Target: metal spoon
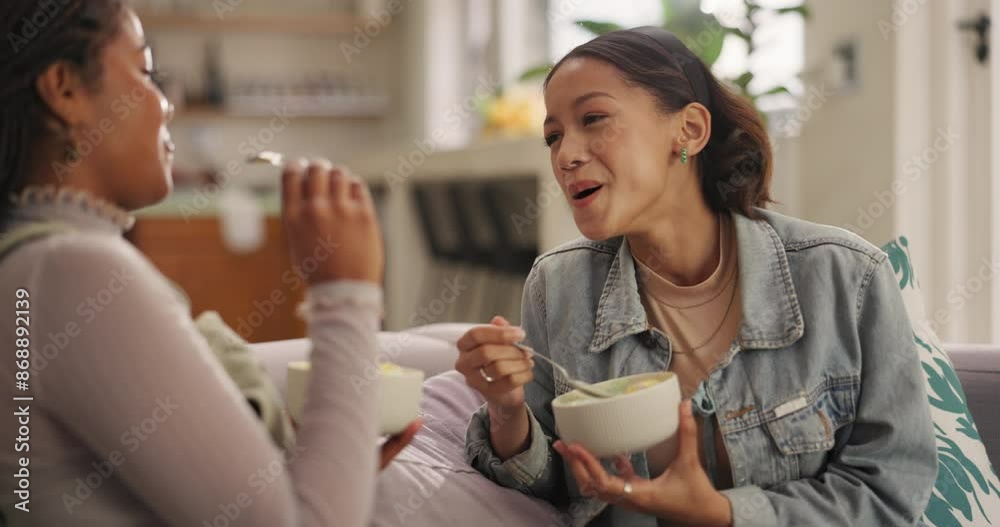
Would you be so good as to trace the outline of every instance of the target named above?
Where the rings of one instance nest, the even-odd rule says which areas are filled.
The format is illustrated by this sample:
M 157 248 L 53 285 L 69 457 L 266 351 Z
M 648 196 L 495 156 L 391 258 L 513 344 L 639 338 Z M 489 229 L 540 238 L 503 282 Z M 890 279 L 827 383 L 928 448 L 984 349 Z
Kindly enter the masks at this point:
M 531 348 L 522 344 L 514 343 L 513 345 L 522 351 L 530 353 L 532 357 L 538 357 L 547 362 L 560 372 L 570 385 L 581 392 L 590 396 L 598 398 L 612 398 L 613 394 L 608 393 L 599 388 L 597 388 L 591 384 L 577 380 L 571 377 L 566 369 L 551 359 L 541 354 L 537 353 Z
M 270 151 L 262 151 L 246 159 L 247 164 L 266 164 L 274 166 L 281 166 L 284 158 L 283 154 Z

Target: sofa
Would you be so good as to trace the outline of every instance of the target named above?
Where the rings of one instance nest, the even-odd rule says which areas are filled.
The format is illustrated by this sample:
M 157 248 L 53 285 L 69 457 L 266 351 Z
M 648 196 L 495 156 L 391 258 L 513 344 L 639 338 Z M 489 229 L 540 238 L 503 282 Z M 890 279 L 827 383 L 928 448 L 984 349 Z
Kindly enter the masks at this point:
M 381 332 L 378 336 L 379 358 L 424 371 L 426 378 L 421 411 L 424 427 L 408 448 L 380 475 L 373 526 L 405 525 L 413 527 L 447 524 L 487 526 L 496 525 L 570 525 L 569 521 L 548 504 L 494 485 L 469 467 L 464 460 L 464 431 L 469 415 L 482 404 L 481 396 L 467 386 L 452 366 L 458 353 L 454 344 L 471 324 L 435 324 L 398 332 Z M 1000 467 L 1000 406 L 994 398 L 1000 390 L 1000 347 L 955 344 L 945 346 L 963 386 L 969 406 L 993 466 Z M 288 362 L 307 359 L 309 346 L 305 339 L 255 344 L 254 349 L 268 373 L 283 394 L 286 386 L 286 366 Z

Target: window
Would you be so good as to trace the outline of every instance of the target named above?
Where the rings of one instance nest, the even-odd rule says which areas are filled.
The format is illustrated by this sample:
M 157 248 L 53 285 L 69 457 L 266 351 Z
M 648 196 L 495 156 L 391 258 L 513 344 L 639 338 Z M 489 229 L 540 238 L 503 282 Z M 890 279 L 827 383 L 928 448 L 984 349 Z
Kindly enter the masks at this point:
M 797 78 L 803 67 L 804 27 L 802 17 L 795 15 L 780 16 L 764 13 L 757 17 L 758 28 L 754 36 L 756 49 L 751 61 L 748 57 L 746 44 L 736 36 L 728 36 L 722 54 L 712 67 L 716 75 L 724 79 L 732 79 L 749 70 L 756 76 L 750 87 L 753 93 L 760 93 L 784 84 L 794 96 L 777 96 L 760 99 L 758 104 L 762 111 L 779 112 L 796 108 L 795 97 L 802 93 L 802 82 Z M 551 60 L 556 61 L 576 46 L 592 38 L 591 34 L 575 25 L 575 20 L 596 20 L 613 22 L 625 27 L 648 25 L 663 25 L 662 0 L 633 0 L 625 10 L 620 2 L 608 0 L 550 0 L 549 7 Z M 714 14 L 723 26 L 736 26 L 744 19 L 746 12 L 743 0 L 701 0 L 702 11 Z M 799 0 L 760 0 L 762 5 L 771 9 L 799 5 Z

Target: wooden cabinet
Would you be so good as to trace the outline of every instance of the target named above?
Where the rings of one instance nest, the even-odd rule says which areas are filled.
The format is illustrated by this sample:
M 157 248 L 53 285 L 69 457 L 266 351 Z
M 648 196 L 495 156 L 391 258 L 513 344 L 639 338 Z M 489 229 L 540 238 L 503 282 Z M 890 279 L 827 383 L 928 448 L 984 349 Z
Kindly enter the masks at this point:
M 212 217 L 194 218 L 140 216 L 128 237 L 165 275 L 185 290 L 191 301 L 193 316 L 209 310 L 217 311 L 227 323 L 249 342 L 258 342 L 296 338 L 305 336 L 305 325 L 294 313 L 304 295 L 306 284 L 292 263 L 285 234 L 279 218 L 270 216 L 266 221 L 266 244 L 251 254 L 235 254 L 226 249 L 222 241 L 218 219 Z

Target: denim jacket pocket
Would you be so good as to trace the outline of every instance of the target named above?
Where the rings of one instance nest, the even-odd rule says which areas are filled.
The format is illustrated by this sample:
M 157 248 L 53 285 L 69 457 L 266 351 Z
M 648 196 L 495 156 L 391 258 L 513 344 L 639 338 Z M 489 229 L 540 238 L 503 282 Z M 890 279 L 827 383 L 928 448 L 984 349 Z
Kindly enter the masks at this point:
M 823 465 L 821 457 L 834 448 L 836 431 L 854 421 L 856 400 L 860 386 L 860 376 L 852 375 L 835 378 L 828 378 L 812 389 L 781 401 L 764 414 L 766 428 L 779 452 L 786 457 L 799 456 L 799 462 L 795 463 L 799 476 L 811 476 L 811 467 Z

